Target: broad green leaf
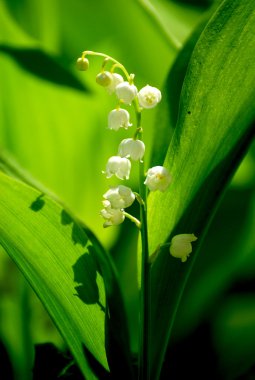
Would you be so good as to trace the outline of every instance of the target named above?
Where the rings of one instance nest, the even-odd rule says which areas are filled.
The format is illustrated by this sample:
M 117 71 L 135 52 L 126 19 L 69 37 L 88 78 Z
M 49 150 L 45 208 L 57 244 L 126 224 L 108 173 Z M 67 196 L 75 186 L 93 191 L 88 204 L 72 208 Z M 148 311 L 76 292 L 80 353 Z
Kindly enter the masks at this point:
M 162 100 L 156 115 L 158 125 L 156 130 L 154 130 L 154 141 L 152 150 L 150 166 L 155 166 L 163 163 L 177 122 L 179 109 L 179 105 L 182 87 L 185 76 L 192 53 L 196 43 L 209 17 L 209 12 L 207 12 L 202 21 L 190 37 L 182 50 L 181 50 L 172 66 L 162 91 Z
M 149 217 L 150 249 L 151 253 L 171 236 L 180 233 L 195 233 L 201 242 L 207 223 L 212 217 L 221 194 L 250 143 L 253 133 L 255 82 L 255 72 L 252 61 L 255 44 L 253 29 L 255 18 L 255 6 L 253 1 L 224 1 L 212 18 L 203 32 L 194 50 L 185 79 L 182 92 L 178 122 L 164 164 L 172 173 L 173 181 L 168 191 L 162 194 L 154 193 L 149 198 Z M 152 309 L 152 370 L 154 379 L 159 378 L 157 369 L 161 365 L 180 298 L 196 255 L 192 255 L 190 260 L 184 264 L 171 257 L 167 251 L 162 251 L 152 267 Z
M 199 24 L 191 34 L 191 35 L 185 42 L 184 48 L 178 54 L 172 66 L 162 90 L 162 100 L 160 106 L 158 108 L 156 117 L 157 121 L 157 129 L 152 131 L 154 135 L 150 166 L 155 166 L 163 163 L 166 156 L 166 153 L 174 131 L 178 118 L 180 99 L 182 87 L 192 53 L 199 37 L 211 16 L 217 8 L 216 4 L 213 4 L 199 19 Z
M 190 4 L 180 3 L 172 0 L 168 1 L 162 0 L 138 0 L 138 2 L 157 25 L 163 36 L 168 42 L 171 45 L 178 50 L 182 47 L 185 41 L 192 31 L 200 21 L 201 14 L 203 13 L 204 9 L 203 7 L 195 6 L 191 6 Z
M 211 16 L 217 8 L 216 3 L 199 17 L 199 23 L 185 43 L 184 48 L 181 49 L 174 62 L 162 90 L 162 100 L 160 106 L 158 107 L 156 116 L 157 122 L 157 129 L 154 128 L 153 133 L 154 135 L 150 166 L 155 166 L 161 164 L 163 164 L 169 144 L 171 140 L 178 118 L 180 99 L 183 83 L 187 70 L 191 56 L 197 41 Z
M 106 293 L 107 307 L 109 311 L 110 318 L 106 318 L 106 350 L 108 362 L 112 373 L 120 376 L 118 362 L 122 362 L 122 368 L 131 380 L 133 373 L 131 363 L 130 341 L 127 322 L 125 306 L 123 301 L 123 297 L 117 272 L 109 254 L 108 255 L 96 237 L 82 221 L 77 221 L 80 227 L 89 239 L 93 246 L 89 246 L 88 250 L 93 257 L 95 262 L 92 266 L 96 264 L 100 274 L 102 274 Z M 42 194 L 47 195 L 53 200 L 62 205 L 63 203 L 56 195 L 51 192 L 44 186 L 33 178 L 30 174 L 17 164 L 13 158 L 6 152 L 2 151 L 0 157 L 0 169 L 5 173 L 35 188 L 41 192 L 41 196 L 38 201 L 39 209 L 42 204 L 41 200 Z M 83 255 L 77 262 L 74 267 L 74 280 L 81 284 L 75 289 L 81 294 L 81 298 L 87 297 L 84 293 L 84 286 L 86 292 L 86 277 L 84 285 L 84 277 L 82 265 L 86 265 L 89 260 Z M 62 212 L 63 222 L 66 224 L 74 223 L 72 219 L 65 211 Z M 96 295 L 95 290 L 92 290 Z
M 84 355 L 84 348 L 88 349 L 104 367 L 108 369 L 104 345 L 105 292 L 102 278 L 95 263 L 95 259 L 91 252 L 92 245 L 87 236 L 84 232 L 59 205 L 41 193 L 15 180 L 8 178 L 5 174 L 0 174 L 0 189 L 1 193 L 0 208 L 0 243 L 17 264 L 28 280 L 44 304 L 67 342 L 83 373 L 90 379 L 96 379 L 90 368 Z

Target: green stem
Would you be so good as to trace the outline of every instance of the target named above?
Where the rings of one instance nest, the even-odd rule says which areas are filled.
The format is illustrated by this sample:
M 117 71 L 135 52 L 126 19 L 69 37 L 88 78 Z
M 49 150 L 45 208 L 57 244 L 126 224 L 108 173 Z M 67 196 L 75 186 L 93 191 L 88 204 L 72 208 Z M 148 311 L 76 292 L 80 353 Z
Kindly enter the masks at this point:
M 123 214 L 124 214 L 126 218 L 130 219 L 134 224 L 135 222 L 135 224 L 140 230 L 141 226 L 141 222 L 136 218 L 130 214 L 124 211 Z
M 139 168 L 139 191 L 140 197 L 144 200 L 140 204 L 141 235 L 142 249 L 141 272 L 141 284 L 140 307 L 140 344 L 139 367 L 139 380 L 149 380 L 149 350 L 150 312 L 150 269 L 148 245 L 147 215 L 147 190 L 144 184 L 144 163 L 140 161 Z M 141 116 L 141 112 L 137 110 L 137 125 L 138 135 L 141 141 L 142 139 Z
M 110 61 L 112 61 L 116 66 L 114 67 L 118 67 L 122 70 L 128 81 L 130 81 L 130 76 L 125 67 L 119 62 L 115 59 L 110 56 L 107 55 L 103 53 L 91 51 L 85 51 L 82 53 L 82 57 L 85 57 L 86 55 L 90 55 L 103 57 Z

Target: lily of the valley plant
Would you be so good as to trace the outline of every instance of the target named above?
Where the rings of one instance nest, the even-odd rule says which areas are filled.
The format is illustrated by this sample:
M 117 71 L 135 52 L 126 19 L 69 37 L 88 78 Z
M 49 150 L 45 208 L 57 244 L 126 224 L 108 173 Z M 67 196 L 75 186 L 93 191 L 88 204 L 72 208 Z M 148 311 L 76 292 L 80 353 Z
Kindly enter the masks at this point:
M 120 63 L 106 54 L 85 50 L 77 61 L 78 70 L 85 71 L 89 68 L 88 55 L 103 57 L 101 71 L 96 77 L 96 82 L 107 90 L 107 94 L 114 94 L 116 98 L 116 108 L 108 113 L 108 129 L 116 131 L 122 128 L 127 129 L 127 137 L 120 142 L 118 150 L 108 159 L 104 173 L 108 179 L 115 175 L 121 182 L 119 186 L 109 187 L 103 195 L 103 208 L 100 213 L 104 220 L 103 226 L 108 227 L 121 224 L 128 217 L 141 232 L 142 259 L 141 268 L 140 315 L 139 314 L 140 346 L 138 358 L 139 380 L 145 380 L 149 378 L 148 367 L 149 355 L 150 307 L 150 294 L 151 290 L 150 275 L 150 268 L 153 262 L 149 257 L 148 243 L 147 212 L 147 197 L 148 191 L 153 192 L 157 191 L 166 192 L 174 179 L 167 168 L 162 166 L 154 166 L 145 170 L 144 159 L 146 149 L 143 139 L 143 134 L 146 130 L 146 126 L 142 124 L 142 114 L 144 109 L 150 109 L 156 107 L 161 100 L 161 91 L 153 86 L 147 85 L 139 90 L 134 83 L 135 74 L 129 74 L 126 68 Z M 172 256 L 185 262 L 192 251 L 191 243 L 197 240 L 193 233 L 182 233 L 173 237 L 171 243 L 162 244 L 157 251 L 158 255 L 161 248 L 166 246 L 170 247 L 169 251 Z M 132 174 L 132 167 L 135 161 L 139 161 L 139 191 L 138 194 L 124 184 Z M 140 208 L 140 219 L 138 219 L 125 210 L 132 205 L 135 200 L 139 202 Z M 130 106 L 134 106 L 136 121 L 131 120 L 128 110 Z M 153 255 L 155 260 L 157 255 Z

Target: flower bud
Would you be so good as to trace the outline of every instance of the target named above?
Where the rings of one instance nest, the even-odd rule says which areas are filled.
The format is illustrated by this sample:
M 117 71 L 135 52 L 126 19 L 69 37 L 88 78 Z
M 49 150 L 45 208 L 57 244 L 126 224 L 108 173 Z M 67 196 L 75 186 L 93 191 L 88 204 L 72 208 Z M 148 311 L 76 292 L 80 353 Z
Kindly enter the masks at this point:
M 119 100 L 122 100 L 125 104 L 129 104 L 130 105 L 135 97 L 137 96 L 137 89 L 135 85 L 131 84 L 128 84 L 130 83 L 126 81 L 122 83 L 121 83 L 116 86 L 116 94 Z
M 113 187 L 106 192 L 103 196 L 105 198 L 105 202 L 109 202 L 104 204 L 105 206 L 110 205 L 111 208 L 122 209 L 126 208 L 130 206 L 131 206 L 135 199 L 135 195 L 134 194 L 130 188 L 122 185 L 118 185 L 120 186 Z
M 96 76 L 96 82 L 100 85 L 104 87 L 109 87 L 107 86 L 111 85 L 113 78 L 112 80 L 112 75 L 111 73 L 107 71 L 104 71 L 100 73 Z
M 118 85 L 123 82 L 124 82 L 124 80 L 122 76 L 120 74 L 116 73 L 112 73 L 112 81 L 106 88 L 110 95 L 111 94 L 115 91 L 117 85 Z
M 122 180 L 127 179 L 129 179 L 130 172 L 131 168 L 131 164 L 129 160 L 127 158 L 123 158 L 118 156 L 113 156 L 109 158 L 109 159 L 106 166 L 106 177 L 109 178 L 113 176 L 114 175 L 118 178 Z
M 133 124 L 129 123 L 130 116 L 127 110 L 119 108 L 111 111 L 108 116 L 108 128 L 116 131 L 120 128 L 123 128 L 128 129 Z
M 169 172 L 165 167 L 161 166 L 157 166 L 153 167 L 148 170 L 146 179 L 144 183 L 146 185 L 147 185 L 150 191 L 154 191 L 159 190 L 163 192 L 167 189 L 170 184 L 171 180 L 171 176 Z
M 89 66 L 89 62 L 87 58 L 83 57 L 81 57 L 77 59 L 76 65 L 77 69 L 81 71 L 85 71 L 88 70 Z
M 138 100 L 141 107 L 149 109 L 149 108 L 153 108 L 160 102 L 161 98 L 161 92 L 157 88 L 147 85 L 141 89 L 138 93 Z
M 193 234 L 180 234 L 175 236 L 174 236 L 171 241 L 170 248 L 170 253 L 173 257 L 178 258 L 180 258 L 182 262 L 186 262 L 188 257 L 192 251 L 192 247 L 191 242 L 197 241 L 197 237 Z
M 100 211 L 101 216 L 106 220 L 103 225 L 104 228 L 115 225 L 119 225 L 120 224 L 124 221 L 125 217 L 123 210 L 118 209 L 114 209 L 109 206 L 106 207 Z
M 127 139 L 122 140 L 119 146 L 118 153 L 121 157 L 127 157 L 132 159 L 133 160 L 140 160 L 143 158 L 145 150 L 145 146 L 143 142 L 140 140 L 135 140 L 131 138 L 127 138 Z

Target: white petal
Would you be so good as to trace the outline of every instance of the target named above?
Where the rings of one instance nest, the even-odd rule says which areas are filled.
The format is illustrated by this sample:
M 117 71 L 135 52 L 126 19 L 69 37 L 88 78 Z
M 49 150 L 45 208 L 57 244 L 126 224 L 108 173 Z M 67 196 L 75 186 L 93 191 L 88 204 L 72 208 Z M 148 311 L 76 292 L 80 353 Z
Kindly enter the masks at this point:
M 140 160 L 143 158 L 145 150 L 145 146 L 143 142 L 140 140 L 135 140 L 131 138 L 126 139 L 122 140 L 119 146 L 118 154 L 122 157 L 129 157 L 133 160 Z
M 117 208 L 122 209 L 131 206 L 135 199 L 135 195 L 134 194 L 130 188 L 122 185 L 118 185 L 120 186 L 113 187 L 106 192 L 103 196 L 105 200 L 109 202 L 111 207 L 113 208 Z
M 175 236 L 174 236 L 171 241 L 170 248 L 170 253 L 173 257 L 178 258 L 180 258 L 182 262 L 185 262 L 192 251 L 192 247 L 191 242 L 197 241 L 197 237 L 193 234 L 180 234 Z
M 116 177 L 123 180 L 124 179 L 129 179 L 130 172 L 131 168 L 131 162 L 126 158 L 121 158 L 121 160 L 118 167 L 117 171 L 115 173 Z
M 106 88 L 110 95 L 111 94 L 115 91 L 117 85 L 123 82 L 124 82 L 124 80 L 122 76 L 120 74 L 116 73 L 112 73 L 112 81 L 109 86 L 106 87 Z
M 131 84 L 130 84 L 126 81 L 116 86 L 116 94 L 118 98 L 118 99 L 122 100 L 125 104 L 129 104 L 130 105 L 135 97 L 137 96 L 137 89 L 135 85 Z
M 156 166 L 148 170 L 146 179 L 144 183 L 151 191 L 154 191 L 159 190 L 163 192 L 168 188 L 172 179 L 170 174 L 168 170 L 165 167 L 161 166 Z
M 119 108 L 111 111 L 108 116 L 108 128 L 111 129 L 116 130 L 116 131 L 120 128 L 124 128 L 126 129 L 133 125 L 129 122 L 130 116 L 127 110 Z
M 141 107 L 146 108 L 153 108 L 160 102 L 161 98 L 161 94 L 160 90 L 154 87 L 148 85 L 144 87 L 138 92 L 138 100 Z
M 124 221 L 125 217 L 123 210 L 117 209 L 113 209 L 109 207 L 106 208 L 108 209 L 102 209 L 100 212 L 101 216 L 106 220 L 103 226 L 106 227 L 108 227 L 114 225 L 118 225 L 122 223 Z

